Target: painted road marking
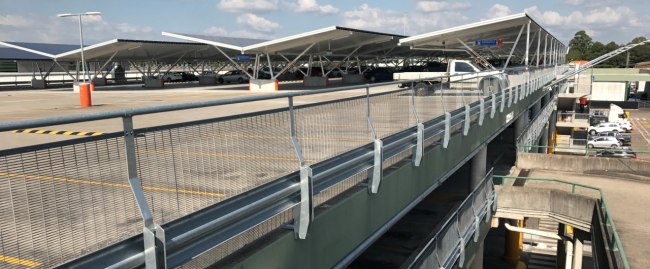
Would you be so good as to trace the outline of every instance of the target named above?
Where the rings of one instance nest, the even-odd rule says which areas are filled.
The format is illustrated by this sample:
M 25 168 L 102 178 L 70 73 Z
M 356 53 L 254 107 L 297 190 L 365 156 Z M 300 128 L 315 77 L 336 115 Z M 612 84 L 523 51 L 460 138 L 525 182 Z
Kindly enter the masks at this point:
M 646 128 L 646 127 L 650 128 L 650 126 L 647 121 L 640 121 L 638 126 L 639 128 L 639 132 L 649 145 L 650 145 L 650 134 Z
M 138 152 L 151 153 L 177 154 L 186 155 L 212 156 L 219 157 L 243 158 L 246 159 L 263 159 L 268 160 L 289 161 L 294 161 L 299 162 L 298 158 L 275 157 L 273 156 L 251 155 L 231 154 L 222 154 L 199 152 L 172 151 L 168 150 L 138 150 Z M 317 160 L 309 159 L 305 159 L 305 162 L 311 163 L 315 163 Z
M 20 130 L 14 130 L 11 132 L 16 133 L 23 133 L 40 134 L 61 135 L 66 135 L 85 136 L 98 136 L 104 134 L 100 132 L 80 132 L 68 131 L 46 130 L 36 130 L 26 129 L 22 129 Z
M 6 173 L 0 172 L 0 176 L 34 179 L 49 180 L 64 182 L 69 183 L 74 183 L 94 185 L 114 187 L 127 188 L 131 188 L 129 184 L 114 183 L 100 182 L 96 181 L 75 179 L 69 178 L 46 176 L 33 175 L 10 173 Z M 145 190 L 160 191 L 164 192 L 181 193 L 186 194 L 201 195 L 219 197 L 223 197 L 225 194 L 208 192 L 197 191 L 178 189 L 160 187 L 148 186 L 141 186 Z
M 21 265 L 29 267 L 35 267 L 41 265 L 41 263 L 39 262 L 23 259 L 12 257 L 10 256 L 0 255 L 0 261 L 7 263 L 9 263 Z

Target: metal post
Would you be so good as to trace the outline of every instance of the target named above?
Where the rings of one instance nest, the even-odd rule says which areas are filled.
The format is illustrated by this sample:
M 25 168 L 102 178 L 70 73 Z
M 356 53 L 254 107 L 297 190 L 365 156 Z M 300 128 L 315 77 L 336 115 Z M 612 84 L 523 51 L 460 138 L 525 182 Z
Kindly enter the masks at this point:
M 83 75 L 83 82 L 86 83 L 86 78 L 85 61 L 84 57 L 83 38 L 82 25 L 81 16 L 82 18 L 81 14 L 79 15 L 78 16 L 79 20 L 79 24 L 80 42 L 81 60 Z M 88 79 L 90 79 L 89 76 Z
M 504 65 L 503 70 L 505 70 L 506 69 L 515 50 L 522 33 L 523 33 L 524 27 L 527 25 L 522 25 L 522 26 L 518 35 L 514 43 L 510 53 L 507 59 L 505 64 Z
M 313 221 L 313 181 L 312 179 L 313 175 L 312 170 L 305 162 L 296 134 L 296 127 L 293 100 L 293 96 L 288 96 L 290 124 L 290 136 L 299 160 L 300 170 L 300 202 L 293 208 L 294 214 L 294 239 L 305 239 L 311 221 Z
M 417 141 L 416 147 L 414 148 L 412 161 L 414 166 L 418 166 L 420 165 L 423 153 L 423 145 L 424 129 L 424 125 L 420 121 L 415 104 L 415 95 L 414 82 L 411 82 L 411 104 L 413 113 L 417 123 L 417 129 L 416 133 Z
M 541 29 L 539 29 L 538 38 L 536 54 L 536 61 L 535 66 L 538 67 L 539 65 L 540 52 L 541 38 Z
M 547 50 L 548 36 L 548 32 L 545 37 L 544 50 L 544 59 L 543 57 L 544 66 L 547 66 L 548 62 L 547 61 L 548 52 Z
M 97 70 L 96 71 L 94 75 L 90 81 L 93 81 L 97 76 L 107 65 L 113 58 L 118 52 L 117 50 L 116 52 L 114 52 L 108 60 Z
M 374 141 L 374 157 L 373 166 L 368 173 L 368 191 L 371 193 L 377 193 L 380 184 L 383 177 L 383 141 L 380 139 L 378 137 L 371 118 L 370 111 L 370 106 L 369 85 L 366 85 L 366 110 L 367 120 L 372 132 L 373 137 Z
M 166 262 L 165 243 L 164 230 L 154 222 L 152 213 L 145 197 L 142 186 L 137 173 L 136 147 L 135 144 L 135 135 L 131 116 L 123 116 L 124 141 L 128 181 L 143 219 L 144 223 L 143 231 L 144 241 L 145 264 L 147 269 L 153 269 L 166 268 Z
M 268 53 L 266 54 L 268 55 L 266 55 L 269 67 L 271 77 L 273 78 L 274 77 L 273 70 L 273 66 L 272 68 L 270 57 Z

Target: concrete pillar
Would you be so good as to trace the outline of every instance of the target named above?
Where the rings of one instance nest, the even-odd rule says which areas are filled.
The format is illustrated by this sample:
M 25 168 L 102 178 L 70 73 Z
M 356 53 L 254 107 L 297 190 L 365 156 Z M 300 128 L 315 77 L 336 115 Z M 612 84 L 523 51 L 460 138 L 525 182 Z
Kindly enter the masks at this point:
M 573 247 L 573 242 L 568 240 L 563 242 L 566 245 L 565 250 L 566 260 L 564 264 L 564 268 L 568 269 L 572 269 L 573 261 L 573 256 L 574 252 Z
M 470 194 L 479 184 L 486 174 L 487 158 L 487 146 L 481 149 L 471 158 L 470 163 L 470 174 L 469 181 L 470 179 L 469 190 Z
M 566 261 L 567 255 L 566 250 L 566 246 L 563 240 L 558 240 L 557 243 L 556 264 L 556 268 L 566 268 Z M 565 225 L 561 223 L 559 223 L 558 228 L 558 234 L 561 237 L 565 236 Z
M 583 249 L 583 243 L 584 243 L 583 239 L 578 236 L 577 237 L 576 230 L 574 230 L 573 252 L 573 267 L 571 268 L 578 269 L 582 269 Z
M 541 137 L 539 141 L 539 146 L 541 147 L 537 149 L 539 149 L 538 152 L 539 153 L 547 154 L 547 149 L 546 147 L 548 146 L 549 136 L 548 137 L 549 132 L 545 129 L 543 129 L 542 132 Z
M 483 259 L 484 253 L 484 243 L 485 242 L 481 243 L 475 255 L 475 257 L 468 269 L 483 269 L 484 263 Z
M 505 239 L 505 248 L 504 253 L 503 260 L 515 266 L 520 260 L 520 247 L 519 249 L 520 243 L 521 233 L 508 230 L 506 230 Z M 509 219 L 504 220 L 512 226 L 519 227 L 519 220 Z
M 541 109 L 541 103 L 542 102 L 538 101 L 534 103 L 531 109 L 532 111 L 532 115 L 531 119 L 535 118 L 539 113 Z
M 527 117 L 527 113 L 523 113 L 522 115 L 517 118 L 514 122 L 514 142 L 513 142 L 516 147 L 517 144 L 517 139 L 523 132 L 525 125 L 525 121 Z

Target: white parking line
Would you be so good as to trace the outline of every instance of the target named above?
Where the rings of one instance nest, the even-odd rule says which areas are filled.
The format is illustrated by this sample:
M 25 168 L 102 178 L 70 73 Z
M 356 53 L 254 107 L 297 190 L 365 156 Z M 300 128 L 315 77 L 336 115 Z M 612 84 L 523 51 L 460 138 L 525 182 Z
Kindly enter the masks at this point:
M 648 144 L 649 146 L 650 144 L 650 134 L 643 124 L 640 121 L 636 120 L 636 125 L 639 129 L 639 133 L 641 134 Z M 643 120 L 645 120 L 644 118 Z

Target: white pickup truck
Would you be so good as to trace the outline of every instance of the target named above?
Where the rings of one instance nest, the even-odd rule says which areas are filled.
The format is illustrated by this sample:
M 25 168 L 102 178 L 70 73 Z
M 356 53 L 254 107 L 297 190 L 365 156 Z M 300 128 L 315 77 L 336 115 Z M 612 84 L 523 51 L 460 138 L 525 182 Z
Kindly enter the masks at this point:
M 417 96 L 423 96 L 432 95 L 439 87 L 427 87 L 428 85 L 441 84 L 442 89 L 465 89 L 477 91 L 484 95 L 491 94 L 490 90 L 495 93 L 502 89 L 508 87 L 508 79 L 506 74 L 499 70 L 485 70 L 479 67 L 475 62 L 467 60 L 452 60 L 447 64 L 438 64 L 443 69 L 436 68 L 441 71 L 446 68 L 446 72 L 398 72 L 393 74 L 394 81 L 405 80 L 415 80 L 414 85 Z M 409 87 L 410 83 L 400 85 L 400 87 Z M 443 77 L 446 76 L 453 76 L 448 78 L 440 78 L 430 79 L 434 77 Z M 413 70 L 413 68 L 405 68 L 405 70 Z M 424 66 L 424 70 L 429 71 Z M 427 64 L 432 66 L 432 63 Z

